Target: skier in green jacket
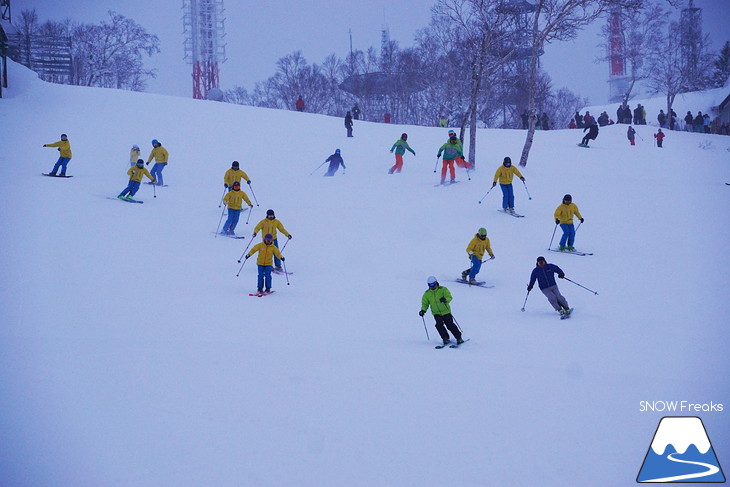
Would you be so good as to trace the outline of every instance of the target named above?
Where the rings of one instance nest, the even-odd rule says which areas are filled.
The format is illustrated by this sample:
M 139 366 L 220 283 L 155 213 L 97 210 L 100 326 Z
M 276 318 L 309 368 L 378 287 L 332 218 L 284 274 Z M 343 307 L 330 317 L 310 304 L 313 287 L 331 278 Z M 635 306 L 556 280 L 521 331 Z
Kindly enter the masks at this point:
M 452 183 L 456 182 L 455 175 L 454 160 L 458 157 L 463 157 L 462 144 L 453 130 L 449 130 L 449 140 L 439 148 L 436 158 L 440 158 L 443 152 L 443 162 L 441 174 L 441 184 L 445 184 L 446 173 L 449 168 L 451 178 L 450 181 Z
M 389 174 L 393 174 L 395 172 L 400 173 L 402 169 L 403 163 L 403 156 L 406 150 L 410 151 L 415 157 L 415 151 L 408 145 L 407 140 L 408 135 L 404 132 L 399 139 L 394 143 L 390 150 L 391 154 L 395 149 L 395 164 L 389 169 Z
M 445 345 L 450 344 L 450 336 L 448 330 L 452 333 L 458 344 L 463 343 L 462 334 L 458 327 L 454 322 L 451 312 L 450 304 L 452 296 L 449 290 L 445 287 L 441 287 L 435 276 L 429 276 L 427 280 L 428 288 L 424 293 L 422 297 L 422 306 L 419 312 L 419 316 L 423 317 L 430 306 L 435 322 L 435 326 Z

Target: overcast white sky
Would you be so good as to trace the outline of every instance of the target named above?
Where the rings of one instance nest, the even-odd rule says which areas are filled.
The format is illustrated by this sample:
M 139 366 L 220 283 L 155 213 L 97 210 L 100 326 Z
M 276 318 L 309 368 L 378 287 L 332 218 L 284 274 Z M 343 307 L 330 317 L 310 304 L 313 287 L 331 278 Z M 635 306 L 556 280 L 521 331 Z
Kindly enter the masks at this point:
M 353 48 L 365 50 L 371 46 L 379 49 L 381 30 L 387 24 L 392 39 L 398 41 L 401 47 L 412 47 L 415 31 L 429 24 L 431 0 L 401 0 L 394 2 L 383 0 L 352 1 L 344 0 L 308 0 L 261 2 L 224 0 L 227 60 L 220 68 L 220 85 L 224 90 L 239 85 L 251 90 L 256 82 L 264 80 L 275 73 L 277 59 L 300 49 L 308 62 L 321 63 L 328 54 L 334 53 L 343 59 L 349 49 L 348 29 L 352 30 Z M 41 20 L 72 18 L 77 21 L 98 23 L 107 16 L 107 10 L 114 10 L 133 19 L 160 38 L 162 52 L 145 61 L 146 66 L 157 69 L 157 78 L 149 82 L 147 91 L 180 96 L 192 96 L 191 66 L 183 60 L 183 45 L 182 0 L 11 0 L 13 20 L 19 19 L 22 10 L 35 8 Z M 605 62 L 596 64 L 599 26 L 595 24 L 574 41 L 548 46 L 541 62 L 553 79 L 555 88 L 567 87 L 594 103 L 604 102 L 608 95 L 608 68 Z M 730 18 L 730 0 L 695 0 L 695 6 L 702 8 L 705 33 L 711 33 L 714 49 L 719 48 L 730 36 L 727 26 Z

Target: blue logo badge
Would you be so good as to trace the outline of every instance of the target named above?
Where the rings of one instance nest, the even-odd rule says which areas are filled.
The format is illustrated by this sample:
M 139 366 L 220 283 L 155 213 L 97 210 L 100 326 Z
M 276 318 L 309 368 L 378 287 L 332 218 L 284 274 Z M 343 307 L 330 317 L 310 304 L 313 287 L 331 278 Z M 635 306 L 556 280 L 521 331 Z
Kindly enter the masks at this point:
M 641 468 L 636 480 L 639 483 L 722 483 L 726 480 L 702 421 L 699 417 L 664 417 L 660 421 Z

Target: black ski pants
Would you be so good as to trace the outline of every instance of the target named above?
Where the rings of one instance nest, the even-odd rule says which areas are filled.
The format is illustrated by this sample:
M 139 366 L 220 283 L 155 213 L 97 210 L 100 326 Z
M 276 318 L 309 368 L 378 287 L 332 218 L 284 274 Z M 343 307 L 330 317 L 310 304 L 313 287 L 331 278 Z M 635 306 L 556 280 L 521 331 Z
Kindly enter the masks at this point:
M 454 322 L 452 314 L 448 314 L 444 315 L 434 315 L 435 322 L 436 322 L 435 326 L 440 336 L 443 340 L 449 340 L 450 336 L 447 330 L 451 332 L 455 339 L 457 340 L 461 339 L 461 333 L 459 329 Z

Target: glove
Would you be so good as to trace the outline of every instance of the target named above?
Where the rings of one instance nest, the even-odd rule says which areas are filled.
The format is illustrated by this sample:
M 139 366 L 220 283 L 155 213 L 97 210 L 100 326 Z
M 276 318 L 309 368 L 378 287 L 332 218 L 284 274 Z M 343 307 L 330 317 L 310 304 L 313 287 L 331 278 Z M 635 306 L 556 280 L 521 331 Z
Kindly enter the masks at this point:
M 424 310 L 420 310 L 419 312 L 419 316 L 423 317 L 425 315 L 425 311 Z
M 497 183 L 495 182 L 497 181 L 493 182 L 492 187 L 495 187 Z
M 584 218 L 581 218 L 580 221 L 582 224 L 584 222 Z
M 247 255 L 245 256 L 245 260 L 249 259 L 249 257 L 251 256 Z
M 565 278 L 565 275 L 564 274 L 560 274 L 557 276 L 561 279 Z
M 532 285 L 528 285 L 527 288 L 528 292 L 532 290 L 533 286 Z
M 249 204 L 249 208 L 253 208 L 253 205 L 251 204 Z
M 291 239 L 292 237 L 292 236 L 290 233 L 288 236 L 288 239 Z
M 149 160 L 147 163 L 146 161 L 146 165 L 149 165 L 150 164 Z
M 285 262 L 285 258 L 282 256 L 280 260 L 283 262 L 284 260 Z
M 495 256 L 494 255 L 490 255 L 490 260 L 496 259 L 495 258 Z
M 255 231 L 252 235 L 252 237 L 255 237 L 257 234 Z
M 556 225 L 560 223 L 560 220 L 556 218 L 555 221 Z
M 249 186 L 251 184 L 251 180 L 248 180 L 247 183 Z
M 441 297 L 439 301 L 442 303 L 447 303 L 447 301 L 445 297 Z
M 46 143 L 45 145 L 44 143 L 43 147 L 47 147 Z
M 224 184 L 224 188 L 226 188 L 227 190 L 228 186 L 227 184 L 226 184 Z
M 525 178 L 523 177 L 519 178 L 521 179 L 521 181 L 525 182 Z
M 412 153 L 415 157 L 416 154 L 415 151 L 412 151 Z

